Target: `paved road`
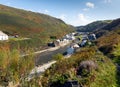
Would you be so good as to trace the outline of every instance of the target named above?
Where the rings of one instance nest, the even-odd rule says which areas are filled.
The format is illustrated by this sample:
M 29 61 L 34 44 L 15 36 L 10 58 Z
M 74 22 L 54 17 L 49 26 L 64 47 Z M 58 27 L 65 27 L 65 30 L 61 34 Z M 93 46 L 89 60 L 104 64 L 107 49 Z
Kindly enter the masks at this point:
M 49 51 L 43 52 L 37 55 L 35 63 L 37 64 L 35 65 L 41 65 L 45 63 L 47 63 L 52 60 L 52 56 L 58 53 L 64 53 L 67 49 L 68 46 L 63 46 L 65 47 L 61 47 L 58 49 L 53 51 Z

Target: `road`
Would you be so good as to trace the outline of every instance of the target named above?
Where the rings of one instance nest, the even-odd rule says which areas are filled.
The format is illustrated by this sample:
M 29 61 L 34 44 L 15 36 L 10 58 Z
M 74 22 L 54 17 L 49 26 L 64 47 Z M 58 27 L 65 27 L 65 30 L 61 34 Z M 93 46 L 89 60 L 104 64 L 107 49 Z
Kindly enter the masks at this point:
M 58 47 L 50 49 L 39 53 L 38 51 L 39 55 L 38 53 L 37 55 L 35 63 L 36 62 L 35 64 L 38 65 L 34 68 L 32 70 L 26 79 L 28 80 L 26 81 L 30 81 L 33 77 L 34 79 L 35 73 L 38 77 L 40 75 L 53 64 L 57 61 L 54 61 L 52 58 L 52 56 L 58 53 L 62 53 L 66 51 L 68 46 L 68 45 L 60 47 L 56 48 Z
M 49 63 L 48 62 L 53 60 L 52 57 L 54 55 L 58 53 L 64 53 L 67 49 L 68 46 L 64 46 L 62 47 L 61 47 L 58 49 L 51 51 L 53 50 L 49 50 L 41 53 L 36 56 L 35 64 L 37 65 L 41 65 L 45 63 Z

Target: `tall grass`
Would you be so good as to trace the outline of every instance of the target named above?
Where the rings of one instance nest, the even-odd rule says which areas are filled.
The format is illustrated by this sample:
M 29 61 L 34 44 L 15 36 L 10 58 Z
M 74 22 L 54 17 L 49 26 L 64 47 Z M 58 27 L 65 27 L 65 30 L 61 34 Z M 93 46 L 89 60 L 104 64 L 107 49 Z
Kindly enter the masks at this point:
M 30 52 L 32 51 L 28 51 L 26 52 L 30 54 L 30 55 L 23 58 L 20 57 L 20 53 L 19 49 L 14 49 L 10 50 L 10 48 L 7 44 L 6 46 L 0 47 L 0 84 L 4 86 L 7 86 L 11 81 L 13 84 L 20 83 L 22 81 L 23 83 L 25 78 L 26 78 L 30 71 L 34 66 L 34 57 L 32 53 Z

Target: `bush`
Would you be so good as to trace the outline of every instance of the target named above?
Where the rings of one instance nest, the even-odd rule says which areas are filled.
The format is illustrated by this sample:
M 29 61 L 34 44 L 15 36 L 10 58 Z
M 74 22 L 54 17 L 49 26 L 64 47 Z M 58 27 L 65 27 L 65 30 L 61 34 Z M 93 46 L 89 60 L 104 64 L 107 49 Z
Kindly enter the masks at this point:
M 26 77 L 30 71 L 34 66 L 34 56 L 32 54 L 23 58 L 21 57 L 20 56 L 20 51 L 17 49 L 10 50 L 9 46 L 3 46 L 5 47 L 1 47 L 0 50 L 0 78 L 3 78 L 1 79 L 0 80 L 0 85 L 6 86 L 10 83 L 8 82 L 13 82 L 15 84 L 21 81 L 22 80 L 26 81 L 23 79 L 26 78 Z
M 63 59 L 63 55 L 59 53 L 55 55 L 54 54 L 53 59 L 58 61 Z
M 77 75 L 85 76 L 88 76 L 92 71 L 97 69 L 97 67 L 98 67 L 96 63 L 90 60 L 86 60 L 88 61 L 83 61 L 81 62 L 79 68 L 78 66 Z

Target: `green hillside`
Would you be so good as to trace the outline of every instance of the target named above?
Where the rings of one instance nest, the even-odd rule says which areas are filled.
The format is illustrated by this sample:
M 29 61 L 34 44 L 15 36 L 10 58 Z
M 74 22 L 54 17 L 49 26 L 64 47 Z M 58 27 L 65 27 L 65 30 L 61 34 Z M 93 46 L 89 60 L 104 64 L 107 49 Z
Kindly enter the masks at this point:
M 12 40 L 10 39 L 8 43 L 13 48 L 19 47 L 20 49 L 29 48 L 42 49 L 40 48 L 44 46 L 42 45 L 47 45 L 46 43 L 50 41 L 52 41 L 51 40 L 50 36 L 54 36 L 58 38 L 60 38 L 64 35 L 73 31 L 74 29 L 74 27 L 70 25 L 68 25 L 63 21 L 59 19 L 52 17 L 48 15 L 43 14 L 35 12 L 27 11 L 21 9 L 17 9 L 15 8 L 2 5 L 0 5 L 0 30 L 7 34 L 11 36 L 18 34 L 19 36 L 20 37 L 16 40 L 12 39 Z M 30 38 L 26 40 L 21 40 L 22 37 L 22 39 L 26 38 Z M 0 44 L 1 46 L 1 42 Z
M 87 47 L 81 48 L 80 52 L 78 52 L 73 55 L 68 59 L 62 59 L 52 66 L 45 72 L 43 77 L 42 78 L 41 82 L 44 87 L 46 87 L 50 85 L 50 87 L 64 87 L 64 85 L 66 82 L 77 81 L 80 85 L 80 87 L 120 87 L 120 19 L 117 19 L 112 22 L 101 28 L 100 29 L 99 31 L 103 32 L 104 34 L 95 41 L 97 46 L 97 48 L 93 46 L 91 47 Z M 105 34 L 104 31 L 107 31 Z M 83 67 L 82 65 L 83 63 Z M 97 66 L 97 70 L 96 68 Z M 79 73 L 79 77 L 78 75 Z
M 115 49 L 119 49 L 120 39 L 120 19 L 117 19 L 115 20 L 106 26 L 104 27 L 95 34 L 98 34 L 100 36 L 97 41 L 97 44 L 100 50 L 104 52 L 106 54 L 110 54 L 108 55 L 112 57 L 116 56 L 112 54 L 115 54 L 113 52 L 117 50 Z
M 61 20 L 47 15 L 33 12 L 29 11 L 21 10 L 23 9 L 18 9 L 2 5 L 0 5 L 0 30 L 4 31 L 5 32 L 10 35 L 18 34 L 19 36 L 24 37 L 30 37 L 39 36 L 39 38 L 45 38 L 51 36 L 49 35 L 54 35 L 58 37 L 59 37 L 65 34 L 66 33 L 70 32 L 73 27 L 70 26 L 66 24 Z
M 76 27 L 77 29 L 77 31 L 84 32 L 92 32 L 103 27 L 111 22 L 111 20 L 105 20 L 103 21 L 96 21 L 89 24 L 85 26 L 80 26 Z
M 115 20 L 106 26 L 102 28 L 102 29 L 97 32 L 97 33 L 99 36 L 99 37 L 96 42 L 97 45 L 100 51 L 102 52 L 107 56 L 116 64 L 117 68 L 117 76 L 116 77 L 118 78 L 118 82 L 116 82 L 120 85 L 120 19 L 117 19 Z M 118 87 L 119 87 L 119 86 L 115 86 Z
M 41 83 L 43 87 L 73 87 L 71 86 L 65 86 L 66 81 L 67 82 L 76 81 L 80 84 L 80 87 L 119 87 L 118 82 L 117 84 L 118 79 L 116 77 L 116 68 L 115 66 L 110 59 L 103 55 L 101 52 L 97 51 L 96 47 L 92 47 L 88 48 L 81 48 L 81 50 L 69 58 L 64 58 L 58 61 L 54 64 L 44 73 L 42 77 L 36 78 L 30 82 L 31 87 L 34 83 L 36 79 L 37 81 L 35 86 L 38 87 L 41 85 L 38 83 Z M 79 86 L 74 86 L 77 87 Z

